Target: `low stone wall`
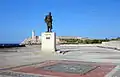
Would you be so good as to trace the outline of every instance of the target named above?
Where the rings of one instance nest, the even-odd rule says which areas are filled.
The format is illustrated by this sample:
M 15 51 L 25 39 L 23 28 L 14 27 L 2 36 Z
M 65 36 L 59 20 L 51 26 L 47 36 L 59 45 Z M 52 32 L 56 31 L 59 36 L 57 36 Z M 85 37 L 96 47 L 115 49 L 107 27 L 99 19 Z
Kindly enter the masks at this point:
M 103 47 L 115 49 L 120 49 L 120 41 L 112 41 L 108 42 L 102 42 L 102 44 L 62 44 L 59 46 L 94 46 Z
M 62 44 L 59 46 L 101 46 L 101 44 Z
M 100 46 L 107 47 L 108 47 L 120 49 L 120 41 L 112 41 L 108 42 L 102 42 L 102 45 Z

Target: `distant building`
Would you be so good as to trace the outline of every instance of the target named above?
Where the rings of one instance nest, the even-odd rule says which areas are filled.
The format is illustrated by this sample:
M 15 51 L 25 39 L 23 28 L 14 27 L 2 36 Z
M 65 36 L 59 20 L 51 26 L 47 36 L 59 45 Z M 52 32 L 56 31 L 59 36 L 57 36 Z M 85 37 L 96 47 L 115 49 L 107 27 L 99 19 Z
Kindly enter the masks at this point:
M 34 39 L 35 35 L 35 31 L 33 29 L 32 31 L 32 39 Z

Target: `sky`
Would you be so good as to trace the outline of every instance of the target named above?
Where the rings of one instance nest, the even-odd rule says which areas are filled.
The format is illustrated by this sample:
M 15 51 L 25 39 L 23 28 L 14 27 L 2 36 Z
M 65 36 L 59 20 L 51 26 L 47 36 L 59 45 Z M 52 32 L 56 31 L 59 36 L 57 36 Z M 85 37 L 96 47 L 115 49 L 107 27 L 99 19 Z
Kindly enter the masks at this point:
M 44 21 L 45 15 L 49 14 L 48 13 L 48 12 L 52 12 L 53 20 L 53 32 L 56 32 L 57 36 L 76 36 L 92 38 L 112 38 L 120 36 L 120 0 L 0 0 L 0 43 L 18 43 L 22 42 L 25 38 L 31 37 L 31 31 L 34 30 L 35 30 L 37 36 L 41 35 L 41 33 L 46 31 L 47 27 Z

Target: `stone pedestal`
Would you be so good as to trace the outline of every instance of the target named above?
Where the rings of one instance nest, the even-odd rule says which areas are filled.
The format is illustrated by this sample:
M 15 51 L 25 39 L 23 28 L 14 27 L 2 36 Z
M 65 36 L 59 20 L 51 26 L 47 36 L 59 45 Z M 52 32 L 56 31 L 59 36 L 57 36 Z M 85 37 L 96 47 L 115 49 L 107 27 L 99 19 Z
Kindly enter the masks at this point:
M 41 48 L 42 52 L 45 52 L 50 53 L 55 52 L 56 48 L 56 33 L 52 32 L 43 32 L 42 35 L 42 39 L 40 40 L 42 40 L 41 44 L 42 42 Z

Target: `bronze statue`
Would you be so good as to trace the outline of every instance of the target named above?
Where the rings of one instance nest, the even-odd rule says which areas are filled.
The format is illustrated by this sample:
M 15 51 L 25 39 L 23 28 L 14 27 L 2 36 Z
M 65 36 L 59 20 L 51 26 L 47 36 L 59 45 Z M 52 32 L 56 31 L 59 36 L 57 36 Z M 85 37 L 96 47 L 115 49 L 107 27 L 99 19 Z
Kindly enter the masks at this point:
M 44 18 L 46 25 L 47 23 L 47 32 L 52 32 L 52 16 L 50 11 L 48 15 L 46 15 L 45 20 Z

